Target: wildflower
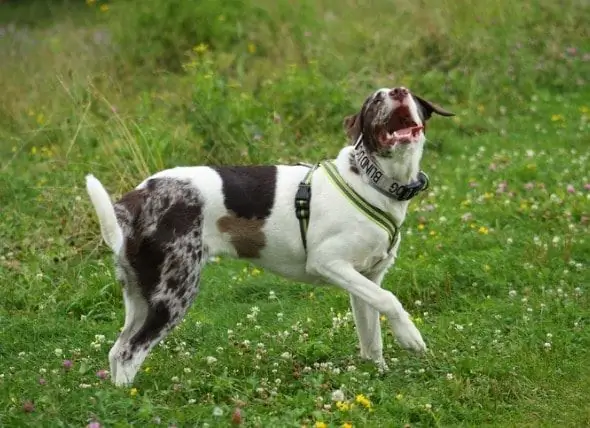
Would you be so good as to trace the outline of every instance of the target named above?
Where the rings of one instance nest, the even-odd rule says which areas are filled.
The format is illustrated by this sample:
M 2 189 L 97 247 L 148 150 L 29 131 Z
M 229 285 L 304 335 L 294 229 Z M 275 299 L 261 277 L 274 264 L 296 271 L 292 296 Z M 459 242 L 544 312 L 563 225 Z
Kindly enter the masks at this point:
M 136 396 L 138 392 L 137 388 L 131 388 L 130 392 L 129 393 L 131 397 L 132 397 Z
M 251 275 L 253 276 L 257 276 L 261 274 L 261 270 L 260 270 L 256 268 L 254 268 L 253 270 L 252 268 Z
M 109 6 L 106 4 L 102 4 L 100 7 L 100 11 L 103 12 L 107 12 L 109 10 Z
M 574 193 L 575 191 L 575 187 L 573 185 L 569 184 L 570 185 L 567 185 L 566 189 L 568 193 Z
M 102 379 L 106 379 L 108 376 L 108 371 L 102 369 L 98 371 L 97 372 L 96 374 L 98 378 Z
M 342 426 L 342 428 L 351 428 L 354 426 L 351 423 L 347 422 L 345 422 Z
M 60 357 L 63 353 L 62 349 L 58 348 L 57 347 L 54 351 L 55 355 L 59 357 L 59 355 Z
M 255 53 L 257 49 L 255 44 L 251 42 L 248 45 L 248 51 L 250 54 L 254 54 Z
M 291 359 L 291 354 L 289 352 L 285 352 L 281 354 L 281 358 L 286 359 Z
M 349 403 L 344 401 L 337 401 L 336 404 L 337 409 L 342 412 L 350 410 L 351 407 Z
M 461 220 L 464 222 L 466 222 L 472 220 L 473 216 L 469 211 L 461 216 Z
M 362 394 L 358 394 L 355 398 L 356 403 L 360 404 L 367 408 L 371 408 L 372 404 L 370 400 L 365 396 Z
M 313 426 L 316 428 L 327 428 L 327 427 L 326 423 L 325 423 L 321 421 L 316 421 L 315 425 Z
M 184 373 L 189 374 L 193 371 L 190 368 L 186 367 L 183 369 Z
M 485 235 L 487 235 L 489 233 L 489 229 L 487 227 L 483 226 L 482 226 L 478 229 L 478 233 Z
M 72 366 L 73 364 L 71 360 L 64 360 L 63 363 L 63 367 L 65 370 L 69 370 Z
M 218 417 L 222 416 L 223 415 L 223 411 L 219 406 L 215 406 L 213 410 L 213 416 Z
M 453 380 L 454 377 L 452 373 L 447 373 L 446 375 L 446 379 L 449 380 Z
M 547 350 L 551 349 L 551 345 L 552 346 L 550 342 L 545 342 L 544 345 L 543 345 L 546 350 Z
M 508 294 L 510 295 L 508 296 L 512 298 L 516 297 L 517 293 L 515 290 L 510 290 Z
M 216 358 L 212 356 L 207 356 L 206 359 L 207 364 L 211 365 L 217 362 L 217 358 Z
M 395 397 L 398 401 L 403 399 L 403 395 L 400 393 L 398 393 Z
M 96 0 L 86 0 L 86 4 L 90 6 L 96 3 Z
M 559 114 L 553 114 L 551 117 L 551 121 L 556 122 L 561 121 L 565 120 L 564 119 L 563 115 Z
M 188 400 L 188 404 L 194 404 L 196 403 L 196 399 L 192 398 Z
M 208 45 L 204 43 L 201 43 L 199 44 L 193 48 L 193 51 L 201 54 L 207 52 L 208 48 Z
M 425 228 L 424 224 L 419 224 L 417 227 L 418 230 L 423 230 Z
M 91 421 L 93 422 L 88 423 L 87 428 L 101 428 L 101 427 L 100 423 L 96 421 Z
M 39 382 L 40 385 L 44 385 L 46 384 L 46 380 L 44 378 L 40 378 L 38 382 Z
M 345 396 L 342 390 L 340 389 L 338 389 L 333 391 L 331 397 L 332 401 L 339 402 L 341 402 L 345 400 Z
M 231 421 L 232 419 L 232 423 L 238 425 L 242 423 L 243 416 L 242 415 L 241 409 L 238 407 L 236 407 L 232 414 Z
M 27 400 L 27 401 L 24 402 L 22 407 L 24 412 L 29 413 L 33 412 L 35 410 L 34 405 L 32 402 Z

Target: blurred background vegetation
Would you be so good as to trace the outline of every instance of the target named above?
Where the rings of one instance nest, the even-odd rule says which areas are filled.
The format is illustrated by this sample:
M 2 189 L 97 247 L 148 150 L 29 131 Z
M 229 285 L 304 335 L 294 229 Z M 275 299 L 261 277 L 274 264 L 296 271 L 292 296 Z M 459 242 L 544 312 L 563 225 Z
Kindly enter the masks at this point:
M 454 124 L 439 124 L 442 139 L 446 128 L 457 127 L 469 136 L 498 128 L 498 112 L 509 106 L 517 115 L 535 95 L 576 91 L 587 82 L 590 67 L 588 1 L 508 1 L 449 0 L 436 2 L 408 0 L 229 0 L 222 2 L 196 0 L 38 1 L 13 0 L 0 3 L 0 152 L 3 165 L 18 153 L 45 148 L 55 159 L 69 162 L 93 152 L 119 164 L 118 169 L 137 178 L 155 169 L 181 162 L 272 162 L 331 155 L 345 143 L 341 127 L 343 117 L 355 111 L 368 92 L 379 86 L 406 85 L 418 93 L 460 113 Z

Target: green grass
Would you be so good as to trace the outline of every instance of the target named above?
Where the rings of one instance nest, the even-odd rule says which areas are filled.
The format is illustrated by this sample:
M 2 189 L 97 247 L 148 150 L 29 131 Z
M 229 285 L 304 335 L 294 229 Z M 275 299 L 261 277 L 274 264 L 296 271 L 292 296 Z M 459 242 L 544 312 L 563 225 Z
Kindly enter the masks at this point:
M 582 1 L 442 1 L 434 5 L 406 0 L 364 2 L 348 0 L 192 2 L 120 1 L 80 4 L 33 1 L 0 3 L 0 288 L 0 427 L 79 427 L 95 421 L 107 427 L 140 426 L 229 426 L 235 407 L 242 410 L 244 427 L 354 426 L 359 427 L 590 426 L 589 224 L 590 220 L 590 61 L 589 6 Z M 433 118 L 422 166 L 432 180 L 432 191 L 413 200 L 404 229 L 400 258 L 384 281 L 414 317 L 431 351 L 421 358 L 400 350 L 388 329 L 383 329 L 390 372 L 381 376 L 372 364 L 359 360 L 347 295 L 335 288 L 295 284 L 256 269 L 247 263 L 223 259 L 205 268 L 201 292 L 184 322 L 149 356 L 132 390 L 116 388 L 96 374 L 108 367 L 107 353 L 123 322 L 122 294 L 114 279 L 110 253 L 100 239 L 97 222 L 84 191 L 84 174 L 94 172 L 115 195 L 130 189 L 152 171 L 179 164 L 266 163 L 319 160 L 331 157 L 346 143 L 341 123 L 374 88 L 401 84 L 457 113 L 454 119 Z M 351 402 L 361 393 L 371 401 L 371 410 L 359 402 L 350 410 L 340 410 L 330 395 L 340 387 Z

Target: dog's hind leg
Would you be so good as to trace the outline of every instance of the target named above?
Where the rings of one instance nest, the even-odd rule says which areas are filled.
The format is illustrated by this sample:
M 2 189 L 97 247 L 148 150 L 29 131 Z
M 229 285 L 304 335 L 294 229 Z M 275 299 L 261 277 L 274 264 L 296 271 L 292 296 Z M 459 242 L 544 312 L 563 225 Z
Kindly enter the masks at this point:
M 160 179 L 148 181 L 141 204 L 141 209 L 126 222 L 123 211 L 119 216 L 124 226 L 125 243 L 117 259 L 119 275 L 125 284 L 126 321 L 123 331 L 109 354 L 113 382 L 118 385 L 128 385 L 132 383 L 138 370 L 150 351 L 181 321 L 197 293 L 201 267 L 204 260 L 202 202 L 197 191 L 189 184 L 171 179 Z M 129 201 L 126 206 L 128 212 L 133 212 L 132 205 Z
M 110 352 L 109 357 L 111 365 L 112 379 L 116 385 L 123 386 L 131 384 L 143 362 L 149 353 L 183 318 L 197 294 L 200 271 L 202 252 L 195 249 L 191 251 L 171 252 L 167 255 L 159 284 L 149 301 L 145 299 L 140 295 L 125 294 L 126 318 L 124 330 Z
M 119 350 L 123 343 L 127 343 L 130 339 L 141 327 L 144 324 L 148 314 L 149 304 L 135 283 L 129 278 L 124 277 L 121 282 L 123 282 L 123 295 L 125 310 L 125 323 L 117 340 L 109 354 L 109 360 L 112 380 L 115 381 L 117 378 L 118 358 Z

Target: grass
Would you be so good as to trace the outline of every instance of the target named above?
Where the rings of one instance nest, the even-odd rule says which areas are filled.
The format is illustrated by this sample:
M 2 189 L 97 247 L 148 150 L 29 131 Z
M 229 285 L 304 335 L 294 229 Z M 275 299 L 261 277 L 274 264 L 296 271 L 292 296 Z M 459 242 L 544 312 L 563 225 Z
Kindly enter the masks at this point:
M 229 2 L 223 5 L 162 6 L 159 1 L 75 3 L 11 2 L 0 4 L 0 220 L 0 426 L 87 426 L 230 426 L 236 408 L 244 427 L 588 426 L 590 385 L 589 279 L 590 163 L 589 8 L 584 2 L 442 1 L 435 6 L 407 0 L 363 2 L 350 0 Z M 177 164 L 266 163 L 319 160 L 333 156 L 345 142 L 341 124 L 373 88 L 401 84 L 457 113 L 455 119 L 433 118 L 423 165 L 432 180 L 431 192 L 414 200 L 405 227 L 400 258 L 384 281 L 413 315 L 431 351 L 422 359 L 401 350 L 384 328 L 390 374 L 380 375 L 372 364 L 360 361 L 347 296 L 333 287 L 318 288 L 288 282 L 247 263 L 223 259 L 211 263 L 204 272 L 202 291 L 184 322 L 148 358 L 132 389 L 117 389 L 104 379 L 108 350 L 123 323 L 122 296 L 114 280 L 110 254 L 100 240 L 98 226 L 84 190 L 83 175 L 92 171 L 116 195 L 132 188 L 149 173 Z M 332 393 L 341 389 L 345 402 L 332 402 Z

